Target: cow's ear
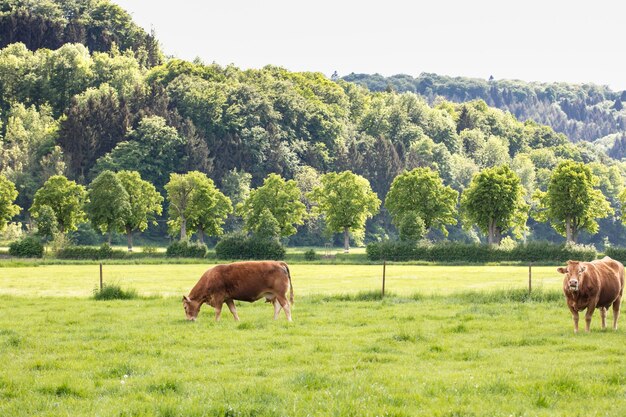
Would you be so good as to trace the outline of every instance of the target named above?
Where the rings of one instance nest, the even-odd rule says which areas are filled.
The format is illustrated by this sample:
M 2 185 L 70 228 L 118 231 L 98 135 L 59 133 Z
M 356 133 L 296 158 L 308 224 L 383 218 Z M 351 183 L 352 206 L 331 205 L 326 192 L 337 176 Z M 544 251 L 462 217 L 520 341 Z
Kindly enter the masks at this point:
M 562 267 L 558 267 L 560 268 L 557 268 L 557 272 L 562 273 L 560 274 L 565 274 L 567 271 L 567 269 Z
M 184 301 L 182 302 L 190 302 L 190 298 L 189 300 L 188 296 L 184 295 L 182 300 Z

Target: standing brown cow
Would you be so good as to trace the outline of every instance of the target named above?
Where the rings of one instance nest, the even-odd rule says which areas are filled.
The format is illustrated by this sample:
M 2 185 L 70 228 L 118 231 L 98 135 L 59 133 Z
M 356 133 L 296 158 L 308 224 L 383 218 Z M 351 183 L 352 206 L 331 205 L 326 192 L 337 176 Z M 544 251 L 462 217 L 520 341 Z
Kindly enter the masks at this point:
M 563 290 L 566 297 L 568 306 L 572 314 L 574 323 L 574 331 L 578 332 L 579 311 L 587 309 L 585 316 L 586 325 L 585 330 L 590 331 L 590 324 L 595 307 L 600 308 L 602 323 L 602 329 L 606 329 L 606 320 L 607 308 L 612 305 L 613 309 L 613 329 L 617 330 L 617 321 L 619 316 L 621 300 L 624 284 L 624 266 L 619 262 L 608 257 L 590 262 L 568 261 L 566 268 L 561 267 L 556 270 L 565 275 L 563 283 Z
M 253 302 L 264 297 L 274 305 L 274 319 L 277 319 L 281 308 L 283 308 L 288 321 L 292 321 L 289 303 L 293 304 L 293 291 L 289 269 L 285 262 L 269 261 L 249 261 L 218 265 L 206 271 L 191 291 L 188 296 L 183 296 L 183 304 L 187 319 L 194 321 L 197 317 L 201 306 L 204 302 L 215 308 L 217 322 L 220 318 L 223 303 L 227 304 L 236 321 L 240 320 L 235 307 L 234 300 Z M 286 296 L 288 288 L 290 293 L 290 298 L 288 302 Z

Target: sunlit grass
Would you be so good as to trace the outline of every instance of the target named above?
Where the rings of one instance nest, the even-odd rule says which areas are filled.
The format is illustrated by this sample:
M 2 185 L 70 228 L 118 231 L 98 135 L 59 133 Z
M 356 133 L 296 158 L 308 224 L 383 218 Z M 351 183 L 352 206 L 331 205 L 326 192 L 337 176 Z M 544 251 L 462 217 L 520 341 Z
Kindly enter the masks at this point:
M 386 290 L 401 295 L 411 294 L 417 292 L 424 294 L 448 294 L 462 290 L 519 289 L 528 288 L 528 268 L 516 266 L 440 266 L 388 265 L 386 269 Z M 23 296 L 75 296 L 88 297 L 99 283 L 99 266 L 95 263 L 79 265 L 50 265 L 31 267 L 0 267 L 0 293 Z M 104 281 L 118 284 L 125 288 L 134 288 L 142 295 L 162 295 L 166 296 L 187 294 L 205 270 L 209 268 L 209 264 L 112 265 L 104 264 Z M 382 265 L 327 265 L 291 264 L 290 268 L 296 295 L 355 293 L 361 291 L 380 291 L 382 286 Z M 553 267 L 533 267 L 533 287 L 548 290 L 560 290 L 562 278 Z
M 469 294 L 458 296 L 409 296 L 370 301 L 344 301 L 331 297 L 300 297 L 295 304 L 293 323 L 272 320 L 272 307 L 263 303 L 239 304 L 240 324 L 227 314 L 216 324 L 210 311 L 204 307 L 196 323 L 186 322 L 179 298 L 96 301 L 85 298 L 48 298 L 0 297 L 0 416 L 298 416 L 549 416 L 626 415 L 626 363 L 623 358 L 626 332 L 598 331 L 597 316 L 593 333 L 573 335 L 570 316 L 562 301 L 499 302 L 485 298 L 474 304 Z

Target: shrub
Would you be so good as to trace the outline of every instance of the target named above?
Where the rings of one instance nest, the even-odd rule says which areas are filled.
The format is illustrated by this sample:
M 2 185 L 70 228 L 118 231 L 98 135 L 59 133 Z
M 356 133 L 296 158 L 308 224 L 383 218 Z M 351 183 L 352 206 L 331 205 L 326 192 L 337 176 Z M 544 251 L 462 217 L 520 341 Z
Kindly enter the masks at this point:
M 605 255 L 610 257 L 623 263 L 626 262 L 626 248 L 621 247 L 617 247 L 611 246 L 612 247 L 607 247 L 605 251 Z
M 9 246 L 9 253 L 11 256 L 20 257 L 41 258 L 43 256 L 44 248 L 41 242 L 36 238 L 32 236 L 28 236 L 18 241 L 12 242 Z
M 80 260 L 85 259 L 93 260 L 110 259 L 122 259 L 127 257 L 126 252 L 113 249 L 106 243 L 97 248 L 89 246 L 68 246 L 56 251 L 56 257 L 60 259 L 76 259 Z
M 557 245 L 546 242 L 533 242 L 526 244 L 521 244 L 509 249 L 477 244 L 445 243 L 431 245 L 397 241 L 385 241 L 369 244 L 366 249 L 368 260 L 381 260 L 404 261 L 415 260 L 435 262 L 452 262 L 475 263 L 498 262 L 508 261 L 515 262 L 564 262 L 570 259 L 585 261 L 590 261 L 596 258 L 597 253 L 594 247 L 577 245 Z
M 95 300 L 112 300 L 119 299 L 123 300 L 139 298 L 135 289 L 123 290 L 118 284 L 104 284 L 102 290 L 98 288 L 94 289 L 94 296 L 93 296 Z
M 305 260 L 312 261 L 316 260 L 317 259 L 317 255 L 314 249 L 310 249 L 304 252 L 304 256 Z
M 153 255 L 157 253 L 158 249 L 156 246 L 147 246 L 149 245 L 141 247 L 143 248 L 141 252 L 145 254 Z
M 191 243 L 187 241 L 179 241 L 173 243 L 167 247 L 166 254 L 167 257 L 190 258 L 202 258 L 206 257 L 208 250 L 206 245 L 198 243 Z
M 235 234 L 223 237 L 215 246 L 216 254 L 218 259 L 266 259 L 279 260 L 284 258 L 286 253 L 285 249 L 278 241 L 274 240 L 263 239 L 256 237 L 248 237 L 242 234 Z

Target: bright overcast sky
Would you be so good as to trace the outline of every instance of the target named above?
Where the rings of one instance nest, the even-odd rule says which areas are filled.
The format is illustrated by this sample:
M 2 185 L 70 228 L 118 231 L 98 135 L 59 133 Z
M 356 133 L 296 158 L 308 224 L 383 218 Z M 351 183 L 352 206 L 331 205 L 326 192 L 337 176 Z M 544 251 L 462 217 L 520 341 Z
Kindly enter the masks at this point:
M 504 0 L 434 0 L 426 2 L 405 0 L 363 1 L 319 0 L 315 1 L 281 0 L 112 0 L 131 13 L 136 22 L 148 30 L 153 27 L 166 54 L 189 60 L 199 57 L 204 61 L 224 65 L 232 63 L 241 68 L 259 68 L 269 64 L 282 66 L 294 71 L 319 71 L 329 76 L 336 70 L 341 76 L 351 73 L 409 74 L 414 76 L 427 72 L 456 76 L 511 78 L 533 81 L 591 82 L 608 85 L 617 90 L 626 89 L 626 32 L 624 22 L 626 7 L 620 0 L 528 0 L 515 2 Z

